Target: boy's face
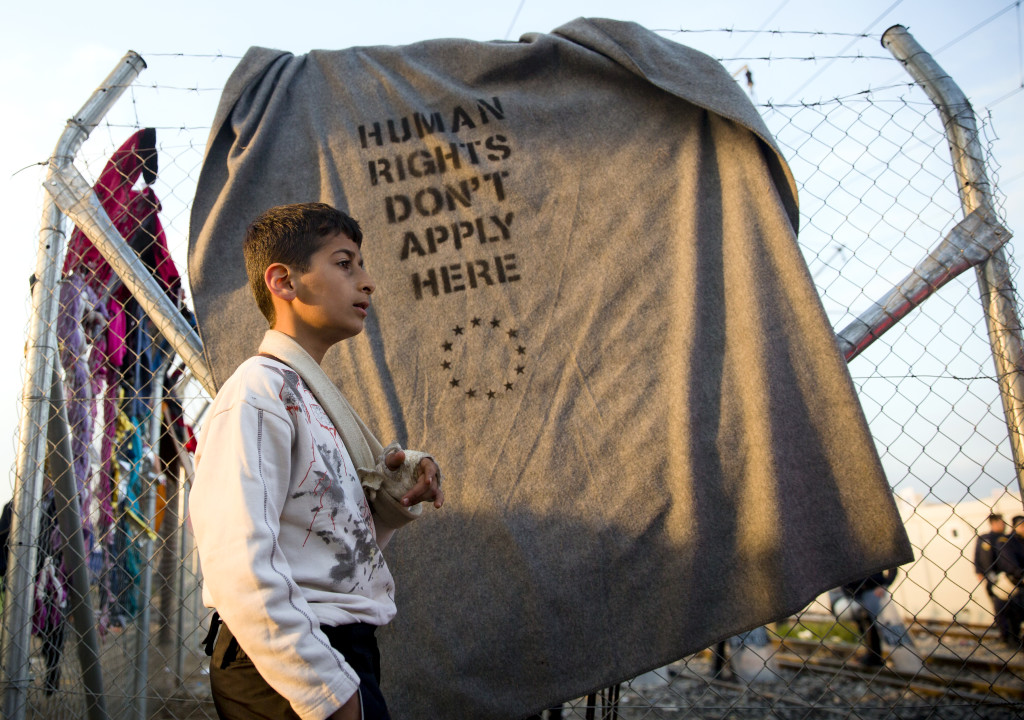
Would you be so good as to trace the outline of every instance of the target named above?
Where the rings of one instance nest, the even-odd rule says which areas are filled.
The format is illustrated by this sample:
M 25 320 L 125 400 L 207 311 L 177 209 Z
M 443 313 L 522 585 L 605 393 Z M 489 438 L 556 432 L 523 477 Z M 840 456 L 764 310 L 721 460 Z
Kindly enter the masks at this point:
M 308 270 L 292 275 L 296 296 L 291 305 L 296 329 L 331 344 L 355 336 L 363 330 L 371 293 L 375 290 L 375 284 L 365 269 L 359 247 L 346 235 L 340 233 L 324 238 L 323 244 L 311 257 Z

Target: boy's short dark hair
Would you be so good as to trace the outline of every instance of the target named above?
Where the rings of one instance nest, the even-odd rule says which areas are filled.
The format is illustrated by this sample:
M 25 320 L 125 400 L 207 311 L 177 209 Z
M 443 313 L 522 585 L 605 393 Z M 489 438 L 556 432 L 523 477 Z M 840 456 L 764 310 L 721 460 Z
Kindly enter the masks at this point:
M 340 233 L 347 235 L 357 246 L 361 246 L 362 232 L 358 222 L 344 213 L 324 203 L 303 203 L 277 206 L 265 211 L 248 226 L 243 244 L 243 254 L 250 288 L 260 310 L 272 326 L 276 320 L 270 292 L 264 281 L 265 270 L 272 264 L 281 263 L 303 271 L 308 270 L 311 257 L 323 244 L 324 238 Z

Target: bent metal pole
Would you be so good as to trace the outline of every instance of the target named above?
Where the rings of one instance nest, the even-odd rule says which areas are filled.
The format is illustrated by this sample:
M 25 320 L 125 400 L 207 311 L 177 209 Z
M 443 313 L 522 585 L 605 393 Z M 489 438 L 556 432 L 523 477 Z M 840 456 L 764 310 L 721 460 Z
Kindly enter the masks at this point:
M 916 41 L 903 25 L 895 25 L 884 32 L 881 42 L 904 66 L 916 82 L 921 86 L 940 112 L 950 148 L 962 206 L 965 216 L 978 209 L 994 215 L 991 187 L 986 175 L 974 112 L 966 97 L 953 80 Z M 997 248 L 986 262 L 976 267 L 976 274 L 1005 415 L 1018 485 L 1024 495 L 1024 346 L 1021 339 L 1019 318 L 1009 268 L 1004 251 Z
M 23 720 L 26 714 L 27 692 L 30 679 L 29 657 L 36 551 L 47 429 L 50 411 L 50 380 L 57 358 L 55 323 L 58 309 L 58 284 L 66 243 L 62 226 L 64 218 L 54 202 L 47 202 L 44 208 L 32 298 L 32 311 L 26 353 L 26 381 L 23 393 L 11 536 L 11 547 L 3 625 L 3 717 L 9 720 Z M 137 53 L 128 52 L 82 107 L 68 122 L 49 161 L 48 177 L 60 175 L 62 169 L 71 166 L 78 149 L 106 113 L 145 67 L 145 63 Z

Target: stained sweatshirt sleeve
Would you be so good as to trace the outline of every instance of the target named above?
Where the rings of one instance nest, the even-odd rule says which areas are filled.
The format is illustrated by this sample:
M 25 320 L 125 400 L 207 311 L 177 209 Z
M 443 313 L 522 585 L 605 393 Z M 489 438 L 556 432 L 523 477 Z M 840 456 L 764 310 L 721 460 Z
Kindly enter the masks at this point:
M 205 426 L 190 501 L 190 512 L 207 591 L 222 618 L 264 679 L 290 703 L 302 720 L 322 720 L 343 705 L 358 689 L 359 678 L 319 629 L 318 619 L 294 583 L 292 571 L 279 546 L 280 514 L 289 491 L 292 427 L 289 419 L 239 399 L 210 418 Z

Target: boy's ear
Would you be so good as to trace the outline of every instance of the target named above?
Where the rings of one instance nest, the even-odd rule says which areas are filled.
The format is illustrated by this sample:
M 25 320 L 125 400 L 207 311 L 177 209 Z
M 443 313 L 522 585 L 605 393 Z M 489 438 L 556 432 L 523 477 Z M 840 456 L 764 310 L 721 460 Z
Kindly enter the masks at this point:
M 296 292 L 292 281 L 290 267 L 281 263 L 273 263 L 267 267 L 264 276 L 265 282 L 272 296 L 287 301 L 295 300 Z

